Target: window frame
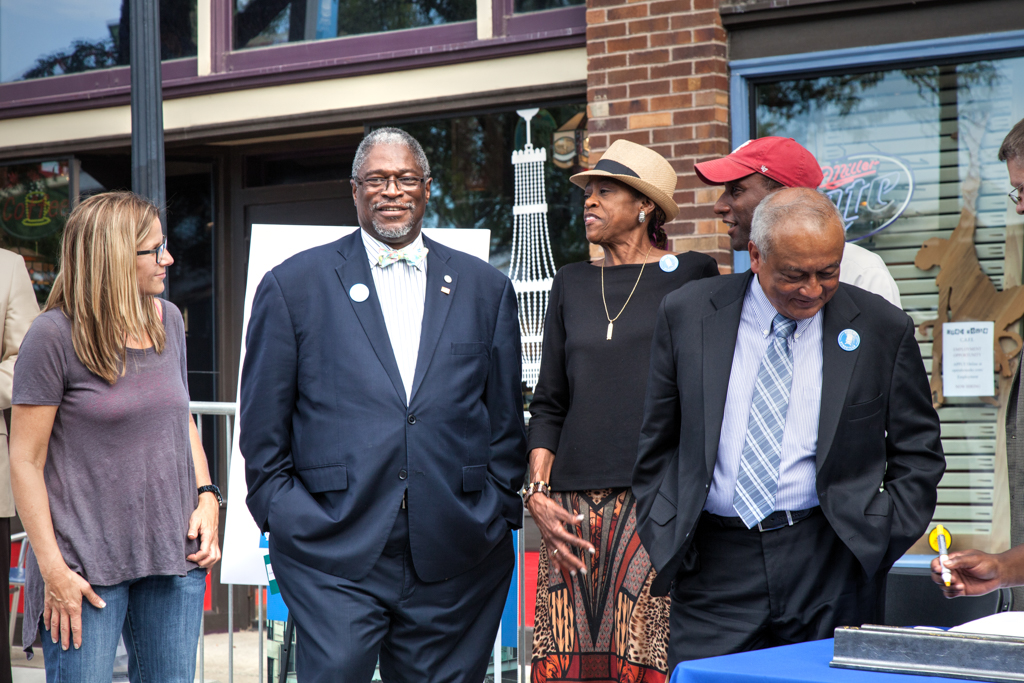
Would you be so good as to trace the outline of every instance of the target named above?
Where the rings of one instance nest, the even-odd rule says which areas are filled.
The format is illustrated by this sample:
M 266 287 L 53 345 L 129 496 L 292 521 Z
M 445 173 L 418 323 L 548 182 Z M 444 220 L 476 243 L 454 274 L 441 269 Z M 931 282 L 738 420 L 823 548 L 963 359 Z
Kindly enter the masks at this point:
M 163 98 L 169 99 L 241 89 L 434 66 L 584 46 L 586 42 L 586 5 L 519 14 L 514 14 L 514 0 L 482 0 L 491 4 L 491 27 L 480 26 L 486 18 L 443 25 L 236 50 L 232 46 L 233 0 L 209 0 L 208 36 L 198 35 L 199 50 L 209 45 L 208 61 L 196 57 L 163 61 Z M 0 120 L 128 104 L 130 100 L 130 67 L 124 66 L 66 75 L 0 84 Z M 199 75 L 199 61 L 209 62 L 210 74 Z
M 924 64 L 963 59 L 989 57 L 1000 55 L 1024 55 L 1024 31 L 1009 31 L 938 39 L 888 44 L 730 61 L 729 65 L 730 73 L 730 104 L 731 142 L 733 150 L 751 139 L 754 132 L 754 106 L 753 89 L 757 84 L 795 77 L 899 67 L 917 63 Z M 750 268 L 749 252 L 733 252 L 733 272 L 744 272 Z

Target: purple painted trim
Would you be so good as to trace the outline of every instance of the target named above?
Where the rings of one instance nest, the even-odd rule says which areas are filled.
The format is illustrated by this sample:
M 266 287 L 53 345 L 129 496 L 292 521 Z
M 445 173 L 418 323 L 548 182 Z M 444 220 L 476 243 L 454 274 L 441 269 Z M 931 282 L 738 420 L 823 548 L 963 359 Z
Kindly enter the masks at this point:
M 307 69 L 372 60 L 387 59 L 390 55 L 416 53 L 427 54 L 476 41 L 476 22 L 459 22 L 450 24 L 398 31 L 353 36 L 344 38 L 290 43 L 267 47 L 234 51 L 226 56 L 226 72 L 275 72 L 297 68 Z
M 226 59 L 232 48 L 233 37 L 232 24 L 232 10 L 233 4 L 232 0 L 211 0 L 212 15 L 211 20 L 211 50 L 212 54 L 211 69 L 213 73 L 222 73 L 227 70 Z
M 507 30 L 507 25 L 508 19 L 514 14 L 514 4 L 515 0 L 492 0 L 492 15 L 493 37 L 502 37 L 508 35 Z
M 571 29 L 578 27 L 586 28 L 586 5 L 578 5 L 570 7 L 527 13 L 513 14 L 507 18 L 506 23 L 508 35 L 517 35 L 541 33 L 558 30 Z
M 539 35 L 512 36 L 484 41 L 474 41 L 462 44 L 433 46 L 429 50 L 417 49 L 349 58 L 326 64 L 283 66 L 211 75 L 205 78 L 198 78 L 174 88 L 165 88 L 164 99 L 251 88 L 421 68 L 580 47 L 586 44 L 585 27 L 577 29 L 557 31 Z M 0 119 L 4 113 L 0 108 Z
M 19 108 L 29 105 L 44 105 L 54 103 L 67 103 L 71 100 L 101 100 L 112 94 L 128 93 L 130 89 L 130 67 L 114 67 L 105 69 L 67 75 L 0 84 L 0 111 Z M 165 84 L 191 80 L 197 77 L 196 58 L 188 58 L 162 62 L 162 78 Z

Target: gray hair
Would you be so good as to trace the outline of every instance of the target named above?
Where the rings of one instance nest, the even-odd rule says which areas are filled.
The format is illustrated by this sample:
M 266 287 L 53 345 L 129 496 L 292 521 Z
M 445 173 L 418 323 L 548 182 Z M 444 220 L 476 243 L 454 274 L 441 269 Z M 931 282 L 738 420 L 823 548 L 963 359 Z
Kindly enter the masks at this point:
M 808 188 L 786 188 L 767 195 L 755 209 L 752 220 L 750 239 L 765 258 L 770 254 L 774 246 L 776 228 L 783 219 L 803 219 L 823 229 L 831 224 L 843 229 L 845 222 L 834 203 L 822 193 Z
M 430 168 L 429 163 L 422 147 L 416 139 L 405 131 L 391 127 L 381 127 L 373 130 L 363 138 L 356 151 L 352 167 L 352 177 L 357 178 L 371 150 L 378 145 L 403 145 L 411 151 L 416 162 L 420 167 L 424 177 L 430 177 Z
M 1024 119 L 1014 125 L 1014 126 L 1004 139 L 998 152 L 998 160 L 1004 162 L 1011 160 L 1024 160 Z

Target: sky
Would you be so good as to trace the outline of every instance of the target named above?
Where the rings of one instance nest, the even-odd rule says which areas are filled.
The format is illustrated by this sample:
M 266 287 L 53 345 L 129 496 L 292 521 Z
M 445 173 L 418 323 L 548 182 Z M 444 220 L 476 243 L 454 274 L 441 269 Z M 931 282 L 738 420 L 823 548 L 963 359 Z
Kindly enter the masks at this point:
M 108 23 L 119 20 L 122 0 L 0 0 L 0 81 L 5 82 L 19 79 L 23 73 L 32 67 L 38 58 L 56 51 L 68 48 L 75 39 L 97 41 L 109 37 Z

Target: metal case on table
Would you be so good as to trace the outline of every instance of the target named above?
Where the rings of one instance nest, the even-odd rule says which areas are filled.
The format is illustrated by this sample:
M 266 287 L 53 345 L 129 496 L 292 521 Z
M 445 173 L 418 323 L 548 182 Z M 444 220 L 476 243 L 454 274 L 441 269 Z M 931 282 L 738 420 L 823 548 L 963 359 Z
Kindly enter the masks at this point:
M 844 627 L 835 629 L 834 657 L 829 666 L 842 668 L 987 681 L 1009 681 L 1024 682 L 1024 638 L 975 634 L 885 626 L 865 625 L 861 627 Z

